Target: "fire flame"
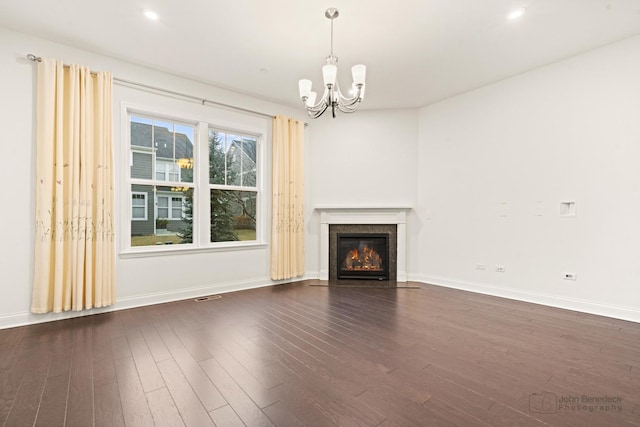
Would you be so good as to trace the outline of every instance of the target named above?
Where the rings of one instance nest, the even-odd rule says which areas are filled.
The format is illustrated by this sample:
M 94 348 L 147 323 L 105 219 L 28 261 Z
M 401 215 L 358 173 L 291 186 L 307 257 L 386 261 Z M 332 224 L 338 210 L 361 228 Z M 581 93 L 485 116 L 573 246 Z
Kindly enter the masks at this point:
M 378 253 L 372 248 L 365 245 L 360 252 L 359 248 L 355 248 L 348 252 L 342 267 L 348 270 L 382 270 L 382 260 Z

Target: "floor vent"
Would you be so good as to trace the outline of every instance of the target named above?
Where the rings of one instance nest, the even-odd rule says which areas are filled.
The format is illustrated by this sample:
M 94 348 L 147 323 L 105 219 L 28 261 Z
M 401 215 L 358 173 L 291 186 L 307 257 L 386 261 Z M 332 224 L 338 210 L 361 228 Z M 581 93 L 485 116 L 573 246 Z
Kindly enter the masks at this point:
M 220 295 L 209 295 L 211 296 L 206 296 L 197 298 L 196 297 L 195 302 L 201 302 L 205 301 L 214 300 L 222 298 L 222 296 Z

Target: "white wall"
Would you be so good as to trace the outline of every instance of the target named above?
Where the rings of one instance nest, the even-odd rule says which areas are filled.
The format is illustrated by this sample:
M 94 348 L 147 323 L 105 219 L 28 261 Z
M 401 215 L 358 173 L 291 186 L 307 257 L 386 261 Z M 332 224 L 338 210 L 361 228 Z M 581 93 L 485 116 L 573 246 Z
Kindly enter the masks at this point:
M 107 57 L 71 48 L 0 28 L 0 114 L 2 125 L 4 163 L 0 170 L 0 176 L 4 185 L 2 208 L 0 212 L 3 242 L 0 246 L 0 258 L 2 278 L 2 297 L 0 301 L 0 328 L 21 324 L 64 318 L 78 313 L 35 315 L 29 314 L 33 273 L 34 205 L 35 125 L 35 65 L 24 58 L 29 52 L 44 57 L 57 57 L 67 63 L 79 63 L 96 70 L 109 70 L 116 77 L 193 95 L 244 108 L 271 114 L 281 114 L 304 119 L 301 111 L 133 65 Z M 254 249 L 177 255 L 170 257 L 124 258 L 118 255 L 116 265 L 118 303 L 110 309 L 127 307 L 272 284 L 269 278 L 269 248 L 265 245 Z M 114 128 L 115 159 L 122 159 L 123 144 L 120 126 L 122 106 L 124 102 L 160 112 L 169 112 L 175 115 L 214 121 L 221 117 L 255 128 L 260 126 L 270 133 L 270 119 L 243 115 L 229 110 L 223 110 L 114 85 Z M 266 134 L 266 148 L 265 199 L 269 201 L 270 175 L 270 134 Z M 123 190 L 122 180 L 116 176 L 116 207 L 121 210 L 119 195 Z M 121 247 L 120 221 L 116 226 L 118 252 Z M 123 169 L 117 167 L 116 175 Z M 269 226 L 269 217 L 264 225 Z M 268 203 L 264 208 L 269 212 Z
M 333 120 L 330 113 L 310 122 L 310 136 L 307 141 L 307 180 L 306 187 L 308 216 L 306 242 L 306 269 L 310 276 L 317 277 L 319 270 L 319 214 L 312 209 L 320 207 L 414 207 L 417 193 L 417 168 L 418 112 L 414 109 L 402 110 L 362 110 L 350 115 L 341 114 Z M 417 246 L 417 221 L 412 210 L 408 219 L 408 269 L 410 270 L 415 258 Z
M 636 37 L 422 108 L 419 113 L 418 214 L 423 224 L 419 237 L 419 263 L 415 279 L 460 288 L 640 321 L 640 77 L 640 37 Z M 576 218 L 560 218 L 559 210 L 560 201 L 576 201 Z M 564 271 L 578 274 L 575 282 L 561 279 Z M 495 265 L 504 265 L 505 273 L 495 272 Z M 476 263 L 485 263 L 486 270 L 476 270 Z

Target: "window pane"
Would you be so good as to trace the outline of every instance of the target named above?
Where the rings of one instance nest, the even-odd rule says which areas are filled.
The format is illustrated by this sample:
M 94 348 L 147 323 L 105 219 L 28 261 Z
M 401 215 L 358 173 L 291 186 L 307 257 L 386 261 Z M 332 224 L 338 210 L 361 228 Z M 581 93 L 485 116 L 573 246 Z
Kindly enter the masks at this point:
M 135 207 L 135 205 L 132 209 L 132 217 L 135 219 L 144 219 L 145 211 L 144 207 Z
M 132 194 L 132 202 L 134 206 L 132 214 L 131 229 L 131 246 L 149 246 L 173 244 L 183 244 L 192 242 L 192 202 L 193 188 L 174 188 L 166 186 L 160 186 L 132 185 L 132 192 L 145 194 Z M 169 213 L 178 212 L 172 208 L 174 199 L 180 201 L 181 206 L 183 197 L 191 201 L 188 208 L 185 200 L 184 219 L 182 209 L 177 217 L 169 218 Z M 147 203 L 146 209 L 147 219 L 133 219 L 139 214 L 141 207 L 136 207 L 141 197 L 146 197 Z
M 194 162 L 193 151 L 193 145 L 195 130 L 193 126 L 179 124 L 175 124 L 175 163 L 178 175 L 175 179 L 176 181 L 185 182 L 193 182 L 193 166 Z
M 173 123 L 168 121 L 154 120 L 135 116 L 131 116 L 131 147 L 132 151 L 131 170 L 131 178 L 154 179 L 165 181 L 184 182 L 193 182 L 193 143 L 195 132 L 195 126 Z M 155 152 L 155 176 L 152 169 L 153 154 Z
M 142 117 L 131 116 L 131 146 L 136 148 L 143 147 L 150 151 L 153 145 L 152 142 L 152 128 L 150 120 Z
M 132 219 L 140 220 L 144 220 L 147 213 L 146 211 L 147 207 L 146 198 L 146 193 L 132 193 Z
M 227 168 L 227 185 L 234 185 L 241 186 L 242 161 L 242 140 L 240 136 L 227 134 L 225 148 L 226 148 Z
M 211 242 L 217 242 L 245 240 L 256 240 L 256 208 L 257 192 L 222 190 L 212 189 L 210 192 L 211 222 L 210 226 L 211 234 Z
M 226 167 L 224 143 L 225 135 L 224 133 L 214 131 L 210 129 L 209 132 L 209 182 L 212 184 L 225 184 L 225 173 Z
M 257 144 L 257 138 L 209 130 L 209 176 L 211 184 L 256 187 L 256 166 Z
M 152 179 L 152 154 L 142 152 L 132 151 L 131 156 L 130 172 L 132 178 L 148 179 Z
M 176 181 L 192 183 L 193 181 L 193 169 L 194 161 L 193 157 L 177 158 L 176 163 L 177 171 L 179 175 L 175 179 Z
M 167 195 L 162 196 L 164 195 L 157 194 L 156 196 L 157 210 L 157 218 L 164 219 L 168 219 L 169 216 L 168 201 L 169 200 Z
M 182 197 L 172 197 L 172 203 L 171 208 L 172 206 L 171 218 L 174 219 L 181 219 L 183 215 L 183 201 Z
M 169 175 L 169 180 L 172 181 L 179 181 L 179 168 L 175 163 L 171 163 L 173 164 L 168 165 Z
M 243 138 L 242 151 L 243 156 L 242 169 L 242 186 L 256 187 L 256 180 L 257 142 L 256 138 L 248 138 Z

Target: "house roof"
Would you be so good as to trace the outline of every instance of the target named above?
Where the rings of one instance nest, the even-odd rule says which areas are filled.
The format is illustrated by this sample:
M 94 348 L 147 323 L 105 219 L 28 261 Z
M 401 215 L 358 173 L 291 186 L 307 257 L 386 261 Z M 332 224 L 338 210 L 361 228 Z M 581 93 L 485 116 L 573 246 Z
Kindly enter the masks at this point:
M 175 134 L 169 131 L 166 127 L 158 126 L 154 126 L 143 123 L 131 122 L 131 145 L 140 147 L 155 148 L 157 157 L 172 159 L 189 158 L 193 158 L 193 143 L 185 134 L 176 132 Z M 174 140 L 175 142 L 175 152 L 174 149 Z

